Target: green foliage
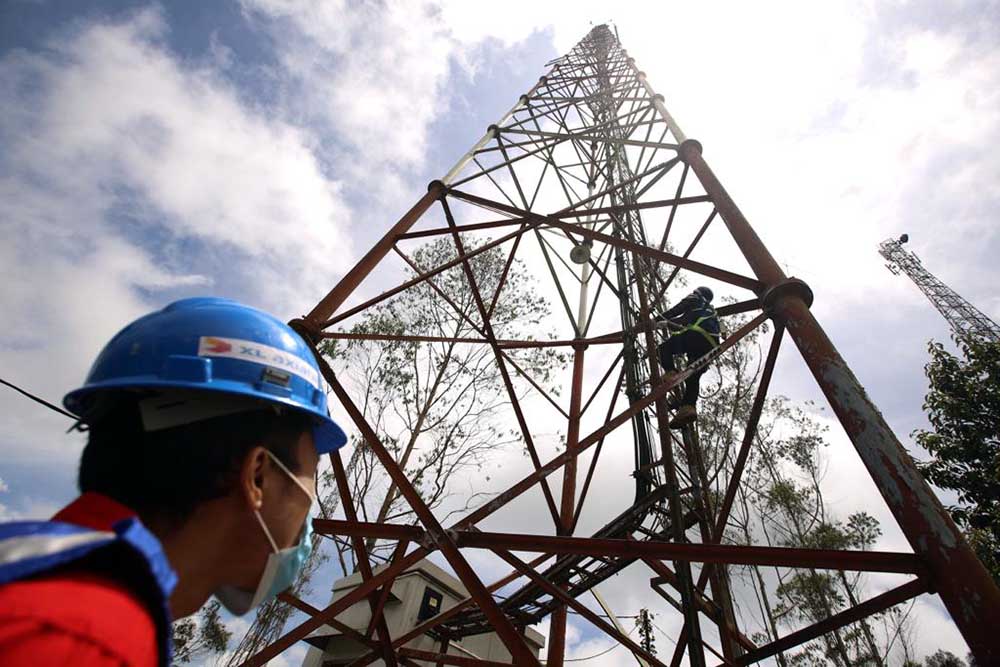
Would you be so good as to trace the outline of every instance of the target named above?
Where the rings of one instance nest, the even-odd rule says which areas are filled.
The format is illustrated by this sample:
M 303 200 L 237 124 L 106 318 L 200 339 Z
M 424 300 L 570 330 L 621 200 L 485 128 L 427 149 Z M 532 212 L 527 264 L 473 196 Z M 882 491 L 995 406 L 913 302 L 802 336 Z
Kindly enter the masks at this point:
M 427 505 L 435 510 L 454 490 L 449 482 L 456 473 L 484 468 L 494 451 L 520 439 L 520 431 L 495 418 L 510 402 L 491 345 L 455 340 L 482 340 L 483 319 L 473 289 L 460 263 L 365 309 L 348 325 L 336 331 L 345 338 L 324 340 L 318 347 L 373 428 Z M 508 267 L 506 250 L 496 246 L 469 259 L 473 276 L 485 307 L 493 310 L 489 319 L 497 339 L 528 338 L 549 313 L 548 302 L 538 294 L 524 265 L 517 260 Z M 368 443 L 354 433 L 345 467 L 357 513 L 364 520 L 404 523 L 415 519 Z M 279 636 L 294 609 L 276 599 L 261 606 L 250 629 L 226 664 L 238 665 Z M 505 356 L 542 386 L 551 386 L 567 358 L 558 348 L 504 349 Z M 453 261 L 457 256 L 453 240 L 444 239 L 420 246 L 410 254 L 411 268 L 402 279 L 407 280 Z M 291 593 L 300 598 L 306 594 L 307 584 L 325 557 L 320 546 L 331 542 L 315 538 L 313 554 Z M 320 475 L 321 505 L 328 516 L 337 511 L 339 495 L 330 470 Z M 345 574 L 357 569 L 357 560 L 350 543 L 336 543 L 338 565 Z M 392 543 L 369 540 L 365 542 L 370 558 L 377 560 L 393 547 Z M 464 501 L 467 506 L 484 495 L 490 479 L 486 474 Z M 507 364 L 516 389 L 524 389 L 516 368 Z M 469 238 L 462 238 L 467 254 L 482 246 Z M 406 337 L 436 338 L 435 342 L 415 341 Z M 506 273 L 503 290 L 496 291 Z
M 945 650 L 939 650 L 925 660 L 925 667 L 966 667 L 966 663 L 962 659 L 950 652 Z
M 635 622 L 639 635 L 639 645 L 650 654 L 656 656 L 655 640 L 652 620 L 654 616 L 647 608 L 640 609 Z
M 174 659 L 176 663 L 187 663 L 198 657 L 213 653 L 220 654 L 226 650 L 232 633 L 226 629 L 219 615 L 220 603 L 213 599 L 200 610 L 197 619 L 190 617 L 176 621 L 173 625 L 173 637 Z
M 1000 583 L 1000 455 L 1000 343 L 959 338 L 962 357 L 951 354 L 939 343 L 929 343 L 931 359 L 925 368 L 930 386 L 924 405 L 932 429 L 914 431 L 915 441 L 932 456 L 929 462 L 918 462 L 918 466 L 928 481 L 941 488 L 957 492 L 959 504 L 948 508 L 957 524 L 964 530 L 969 541 L 996 581 Z

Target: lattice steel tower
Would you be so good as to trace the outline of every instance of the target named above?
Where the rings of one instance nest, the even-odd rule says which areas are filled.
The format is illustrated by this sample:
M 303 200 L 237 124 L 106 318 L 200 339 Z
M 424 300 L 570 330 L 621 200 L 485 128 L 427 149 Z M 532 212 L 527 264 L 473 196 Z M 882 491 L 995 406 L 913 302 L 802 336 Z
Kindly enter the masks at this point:
M 879 244 L 879 252 L 887 261 L 886 267 L 896 275 L 902 273 L 909 277 L 926 296 L 947 321 L 958 338 L 972 337 L 991 342 L 1000 342 L 1000 326 L 927 270 L 914 252 L 906 250 L 902 247 L 908 240 L 908 235 L 904 234 L 898 239 L 889 239 Z
M 546 665 L 556 667 L 564 662 L 567 609 L 571 609 L 649 665 L 667 665 L 582 602 L 583 595 L 627 566 L 650 569 L 650 585 L 682 615 L 672 664 L 705 665 L 706 648 L 729 664 L 749 665 L 930 591 L 938 593 L 981 664 L 999 664 L 1000 592 L 812 314 L 812 293 L 803 281 L 786 276 L 701 155 L 702 145 L 686 136 L 608 25 L 599 25 L 547 71 L 477 143 L 411 207 L 306 316 L 290 323 L 317 348 L 327 339 L 424 345 L 456 344 L 490 351 L 502 380 L 506 424 L 514 425 L 526 454 L 509 487 L 446 528 L 429 508 L 365 411 L 364 390 L 319 356 L 324 377 L 365 443 L 412 510 L 419 525 L 359 522 L 339 451 L 331 455 L 344 517 L 313 521 L 316 534 L 350 537 L 360 564 L 361 583 L 320 610 L 287 595 L 281 599 L 310 615 L 244 664 L 258 666 L 328 624 L 355 641 L 365 654 L 349 664 L 540 665 L 524 638 L 524 627 L 550 618 Z M 914 552 L 907 553 L 733 545 L 730 517 L 754 443 L 783 339 L 792 339 Z M 733 332 L 702 363 L 720 360 L 749 335 L 766 335 L 767 353 L 743 423 L 735 424 L 710 476 L 696 427 L 671 432 L 668 395 L 696 369 L 692 365 L 666 382 L 660 373 L 651 316 L 659 314 L 678 279 L 705 282 L 734 299 L 718 310 Z M 780 638 L 775 629 L 762 644 L 750 640 L 734 615 L 727 568 L 733 565 L 887 572 L 910 575 L 910 581 Z M 399 636 L 390 636 L 383 612 L 397 578 L 433 552 L 440 552 L 469 595 Z M 471 296 L 474 311 L 458 313 L 463 333 L 454 336 L 404 331 L 393 335 L 348 329 L 363 314 L 416 287 L 433 290 L 448 307 Z M 496 306 L 511 292 L 508 269 L 516 262 L 531 268 L 556 304 L 543 329 L 509 337 L 496 321 Z M 518 364 L 519 354 L 538 348 L 559 348 L 573 359 L 563 378 L 569 397 L 551 395 Z M 634 454 L 633 482 L 617 485 L 595 504 L 591 484 L 611 457 L 620 458 Z M 511 660 L 483 659 L 451 651 L 464 637 L 493 632 Z M 463 549 L 486 550 L 509 573 L 487 585 L 466 559 Z M 451 245 L 452 258 L 436 266 L 420 266 L 413 248 L 436 238 Z M 523 514 L 503 521 L 513 501 L 535 504 L 545 527 L 524 535 Z M 475 268 L 486 252 L 501 252 L 504 268 L 495 281 L 478 280 Z M 365 538 L 396 543 L 390 562 L 370 568 Z M 352 608 L 371 612 L 365 628 L 346 627 L 336 619 Z M 596 506 L 604 526 L 580 536 L 581 517 Z M 414 638 L 432 638 L 437 653 L 407 645 Z M 461 295 L 449 293 L 445 285 L 462 284 Z M 705 254 L 706 234 L 719 237 Z M 514 552 L 536 554 L 529 563 Z

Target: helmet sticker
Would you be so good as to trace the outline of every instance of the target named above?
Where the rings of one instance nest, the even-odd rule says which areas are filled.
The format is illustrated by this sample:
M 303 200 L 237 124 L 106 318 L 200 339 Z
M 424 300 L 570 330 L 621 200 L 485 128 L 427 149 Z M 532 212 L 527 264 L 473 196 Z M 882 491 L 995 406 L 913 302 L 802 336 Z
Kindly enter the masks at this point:
M 257 363 L 276 367 L 300 377 L 316 388 L 320 388 L 318 371 L 300 357 L 280 349 L 252 341 L 221 337 L 203 336 L 199 338 L 198 356 L 209 357 L 222 357 Z

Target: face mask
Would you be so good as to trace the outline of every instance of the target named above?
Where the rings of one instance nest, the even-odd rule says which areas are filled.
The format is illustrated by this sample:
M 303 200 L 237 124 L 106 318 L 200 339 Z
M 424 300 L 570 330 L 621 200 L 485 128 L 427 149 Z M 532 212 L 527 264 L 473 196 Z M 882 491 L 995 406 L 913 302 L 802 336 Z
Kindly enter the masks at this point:
M 253 511 L 272 549 L 255 591 L 248 591 L 231 586 L 223 586 L 215 592 L 215 596 L 228 611 L 240 617 L 264 602 L 273 598 L 293 584 L 312 550 L 311 504 L 300 538 L 297 544 L 285 549 L 279 549 L 258 510 Z M 280 468 L 314 501 L 313 495 L 269 450 L 268 453 L 273 462 Z

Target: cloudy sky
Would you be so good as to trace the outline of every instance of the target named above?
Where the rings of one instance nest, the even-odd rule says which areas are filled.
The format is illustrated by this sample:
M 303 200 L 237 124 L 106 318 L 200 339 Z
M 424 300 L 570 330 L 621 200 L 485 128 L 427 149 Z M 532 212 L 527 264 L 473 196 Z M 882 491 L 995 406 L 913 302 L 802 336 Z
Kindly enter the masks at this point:
M 0 294 L 6 324 L 0 334 L 0 376 L 54 400 L 79 383 L 99 348 L 124 322 L 182 296 L 210 293 L 233 297 L 290 318 L 308 310 L 387 227 L 536 81 L 546 62 L 570 49 L 593 24 L 613 19 L 624 43 L 688 135 L 702 141 L 706 157 L 785 270 L 808 281 L 816 294 L 815 312 L 901 438 L 920 425 L 926 341 L 948 339 L 948 328 L 910 282 L 887 273 L 875 249 L 880 240 L 906 232 L 927 266 L 993 318 L 1000 319 L 997 218 L 1000 210 L 1000 4 L 995 2 L 691 3 L 502 3 L 371 3 L 258 0 L 171 3 L 8 0 L 0 4 Z M 0 394 L 0 518 L 45 516 L 72 497 L 80 438 L 65 435 L 66 421 L 4 389 Z M 935 599 L 925 596 L 917 606 L 922 652 L 943 646 L 964 655 L 963 644 Z M 828 477 L 845 514 L 875 496 L 871 488 L 845 488 L 861 469 L 846 444 L 835 450 Z M 783 393 L 801 399 L 818 396 L 787 345 L 776 377 Z M 589 629 L 571 624 L 572 651 L 587 656 L 608 643 Z M 899 533 L 888 530 L 881 548 L 906 548 Z M 635 613 L 637 599 L 616 597 L 621 613 Z

